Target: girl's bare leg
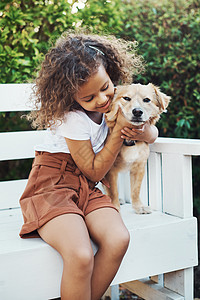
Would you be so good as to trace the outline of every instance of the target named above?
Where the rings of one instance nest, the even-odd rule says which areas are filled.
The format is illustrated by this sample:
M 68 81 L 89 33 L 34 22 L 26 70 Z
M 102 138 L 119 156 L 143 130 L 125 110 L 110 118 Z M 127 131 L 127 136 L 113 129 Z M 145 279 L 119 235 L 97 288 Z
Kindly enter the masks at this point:
M 91 300 L 91 279 L 94 262 L 94 257 L 87 229 L 83 218 L 77 214 L 64 214 L 51 220 L 38 230 L 38 232 L 44 241 L 45 241 L 59 252 L 63 259 L 63 272 L 61 286 L 61 300 Z
M 94 266 L 91 285 L 92 293 L 91 300 L 99 300 L 109 286 L 117 271 L 120 265 L 124 255 L 128 247 L 130 236 L 129 238 L 129 233 L 124 224 L 119 213 L 115 209 L 109 208 L 102 208 L 94 211 L 90 213 L 86 216 L 86 223 L 90 234 L 92 238 L 98 246 L 98 251 L 95 256 L 94 262 Z

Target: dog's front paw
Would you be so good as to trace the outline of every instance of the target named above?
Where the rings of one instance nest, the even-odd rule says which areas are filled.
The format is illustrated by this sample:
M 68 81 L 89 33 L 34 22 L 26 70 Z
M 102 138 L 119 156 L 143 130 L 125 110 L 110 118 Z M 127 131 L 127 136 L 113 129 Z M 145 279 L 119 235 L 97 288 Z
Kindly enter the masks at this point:
M 146 207 L 142 205 L 138 206 L 139 205 L 135 206 L 137 205 L 133 205 L 133 208 L 137 214 L 150 214 L 152 212 L 150 207 L 148 206 Z

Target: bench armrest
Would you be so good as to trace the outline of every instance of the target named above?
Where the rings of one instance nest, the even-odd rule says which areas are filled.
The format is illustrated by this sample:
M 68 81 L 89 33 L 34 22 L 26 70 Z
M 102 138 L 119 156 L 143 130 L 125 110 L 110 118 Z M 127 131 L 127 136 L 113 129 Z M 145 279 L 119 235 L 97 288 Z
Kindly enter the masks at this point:
M 172 138 L 168 138 L 158 137 L 154 144 L 150 145 L 150 150 L 151 152 L 164 153 L 174 153 L 186 155 L 200 155 L 200 139 L 190 139 Z
M 151 151 L 148 164 L 149 168 L 149 202 L 153 209 L 159 210 L 169 214 L 184 218 L 192 217 L 193 213 L 193 204 L 192 181 L 192 155 L 200 155 L 200 140 L 198 139 L 194 140 L 190 139 L 166 138 L 158 138 L 154 144 L 150 145 Z

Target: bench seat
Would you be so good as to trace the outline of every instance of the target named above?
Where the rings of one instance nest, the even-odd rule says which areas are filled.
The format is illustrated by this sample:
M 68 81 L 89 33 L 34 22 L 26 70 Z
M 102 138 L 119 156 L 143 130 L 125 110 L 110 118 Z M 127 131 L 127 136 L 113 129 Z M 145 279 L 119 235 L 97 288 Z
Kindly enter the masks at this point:
M 131 235 L 131 242 L 122 264 L 112 284 L 130 281 L 176 270 L 183 269 L 196 265 L 197 261 L 196 218 L 192 218 L 184 219 L 157 211 L 147 215 L 138 215 L 134 213 L 130 204 L 125 204 L 121 206 L 121 213 L 124 221 Z M 0 291 L 1 299 L 8 300 L 12 299 L 14 290 L 15 300 L 40 300 L 51 299 L 59 296 L 59 286 L 62 270 L 62 260 L 57 251 L 53 249 L 47 244 L 39 238 L 22 240 L 18 235 L 23 221 L 21 210 L 17 208 L 10 210 L 1 210 L 0 215 L 0 262 L 1 270 L 5 271 L 0 273 Z M 35 294 L 29 294 L 29 284 L 31 288 L 34 281 L 35 287 Z M 93 245 L 94 251 L 96 247 Z

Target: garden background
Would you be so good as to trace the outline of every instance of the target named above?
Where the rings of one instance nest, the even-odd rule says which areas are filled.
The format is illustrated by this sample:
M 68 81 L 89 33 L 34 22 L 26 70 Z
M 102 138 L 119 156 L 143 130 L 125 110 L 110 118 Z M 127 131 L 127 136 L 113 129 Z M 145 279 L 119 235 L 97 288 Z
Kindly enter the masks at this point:
M 0 78 L 0 83 L 20 83 L 33 82 L 41 61 L 47 51 L 58 37 L 67 29 L 85 27 L 96 33 L 112 34 L 120 38 L 138 41 L 138 47 L 137 52 L 144 57 L 146 68 L 144 73 L 133 78 L 134 82 L 146 83 L 151 82 L 161 87 L 162 91 L 172 97 L 167 114 L 164 114 L 158 124 L 160 135 L 166 137 L 191 138 L 196 139 L 200 137 L 200 75 L 198 71 L 200 67 L 200 0 L 106 0 L 84 0 L 80 1 L 66 0 L 23 0 L 7 1 L 1 0 L 0 5 L 0 63 L 1 67 Z M 18 161 L 0 162 L 0 180 L 8 179 L 27 178 L 31 165 L 31 160 L 25 160 L 21 163 Z M 30 130 L 30 126 L 25 119 L 21 120 L 20 113 L 0 113 L 0 131 L 21 130 Z M 194 188 L 194 214 L 200 222 L 200 158 L 193 158 Z M 195 270 L 195 297 L 200 297 L 200 271 L 198 266 Z

